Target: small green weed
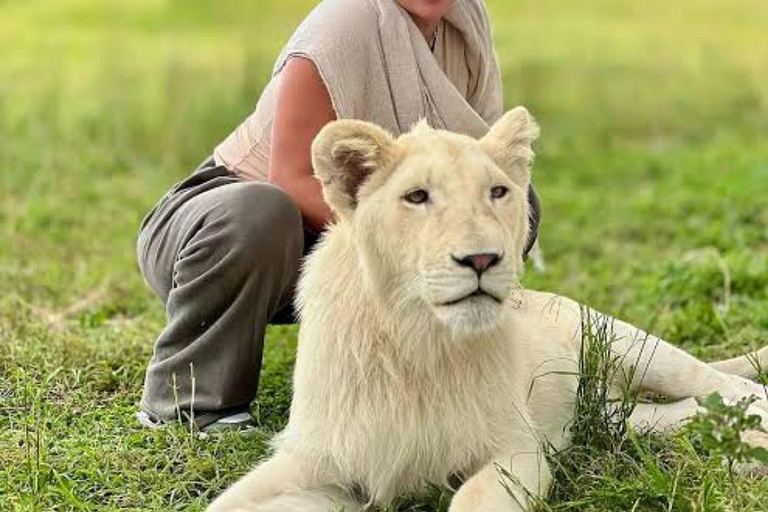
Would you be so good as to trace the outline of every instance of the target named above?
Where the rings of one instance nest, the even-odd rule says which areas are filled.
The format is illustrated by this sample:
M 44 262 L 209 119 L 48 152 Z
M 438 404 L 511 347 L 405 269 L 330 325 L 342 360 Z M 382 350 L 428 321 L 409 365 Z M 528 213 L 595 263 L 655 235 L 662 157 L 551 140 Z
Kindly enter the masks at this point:
M 742 502 L 739 483 L 736 477 L 736 465 L 757 461 L 768 466 L 768 450 L 762 447 L 752 446 L 743 439 L 746 432 L 753 431 L 766 432 L 761 424 L 762 418 L 758 415 L 749 413 L 750 405 L 757 401 L 755 397 L 744 398 L 733 404 L 727 404 L 718 392 L 698 400 L 701 409 L 687 426 L 688 431 L 695 435 L 705 451 L 716 460 L 722 460 L 727 468 L 730 482 L 730 488 L 734 504 L 739 510 Z

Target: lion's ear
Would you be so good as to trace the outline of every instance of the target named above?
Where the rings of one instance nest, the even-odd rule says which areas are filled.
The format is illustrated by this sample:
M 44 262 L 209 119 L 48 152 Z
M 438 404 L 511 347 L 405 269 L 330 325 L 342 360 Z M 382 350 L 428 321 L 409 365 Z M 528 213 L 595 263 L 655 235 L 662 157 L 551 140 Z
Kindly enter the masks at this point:
M 534 155 L 531 144 L 538 138 L 539 128 L 535 121 L 525 107 L 518 106 L 508 112 L 492 126 L 487 135 L 480 141 L 483 148 L 514 182 L 526 189 L 530 183 L 530 168 Z
M 318 134 L 312 144 L 312 162 L 315 174 L 322 184 L 325 201 L 338 213 L 343 214 L 353 211 L 358 204 L 358 191 L 371 175 L 390 166 L 392 160 L 394 140 L 392 136 L 380 127 L 367 122 L 351 120 L 340 120 L 329 123 Z

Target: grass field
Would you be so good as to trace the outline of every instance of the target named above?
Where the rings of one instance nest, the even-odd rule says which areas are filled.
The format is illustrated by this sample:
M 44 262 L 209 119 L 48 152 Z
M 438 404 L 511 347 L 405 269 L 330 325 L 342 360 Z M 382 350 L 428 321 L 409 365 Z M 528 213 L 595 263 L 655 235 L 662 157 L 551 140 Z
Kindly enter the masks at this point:
M 141 217 L 171 184 L 189 172 L 252 109 L 280 47 L 314 0 L 177 0 L 0 0 L 0 457 L 0 511 L 129 510 L 199 510 L 264 454 L 265 440 L 286 421 L 296 330 L 283 328 L 270 331 L 261 394 L 254 407 L 263 429 L 249 439 L 230 435 L 199 440 L 181 428 L 148 433 L 133 420 L 144 368 L 165 317 L 160 302 L 144 287 L 135 264 L 134 239 Z M 543 127 L 535 180 L 544 205 L 543 243 L 550 272 L 526 277 L 526 286 L 557 291 L 648 328 L 702 357 L 720 357 L 768 342 L 768 3 L 751 0 L 557 1 L 489 0 L 509 104 L 529 105 Z M 642 436 L 635 444 L 582 461 L 575 479 L 561 482 L 546 506 L 559 511 L 662 511 L 768 510 L 768 480 L 738 479 L 739 498 L 734 498 L 725 470 L 682 434 L 669 441 Z M 445 498 L 411 505 L 411 509 L 430 510 Z

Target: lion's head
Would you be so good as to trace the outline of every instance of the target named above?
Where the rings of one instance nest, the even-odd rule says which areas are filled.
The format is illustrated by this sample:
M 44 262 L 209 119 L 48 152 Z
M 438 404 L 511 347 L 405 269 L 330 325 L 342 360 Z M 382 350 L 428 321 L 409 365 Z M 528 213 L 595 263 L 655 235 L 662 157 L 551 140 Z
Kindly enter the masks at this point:
M 530 182 L 531 146 L 538 133 L 537 125 L 525 108 L 518 107 L 508 112 L 481 140 L 429 128 L 424 122 L 397 140 L 379 127 L 365 122 L 345 120 L 330 123 L 319 134 L 313 143 L 313 167 L 323 185 L 324 197 L 336 214 L 338 226 L 350 232 L 364 270 L 366 281 L 385 302 L 399 312 L 431 316 L 455 332 L 473 332 L 493 328 L 504 303 L 518 284 L 523 268 L 522 253 L 529 231 L 527 191 Z

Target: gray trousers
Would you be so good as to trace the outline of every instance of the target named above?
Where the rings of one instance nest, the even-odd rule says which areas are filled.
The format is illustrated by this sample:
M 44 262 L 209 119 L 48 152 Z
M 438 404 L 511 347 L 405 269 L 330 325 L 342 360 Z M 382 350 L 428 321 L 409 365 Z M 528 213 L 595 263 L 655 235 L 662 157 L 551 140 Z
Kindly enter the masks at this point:
M 147 216 L 142 224 L 137 244 L 139 266 L 147 283 L 165 304 L 168 323 L 157 339 L 153 356 L 148 366 L 141 406 L 154 420 L 171 421 L 177 417 L 177 407 L 186 417 L 194 407 L 195 421 L 202 427 L 225 415 L 247 409 L 256 394 L 261 364 L 264 332 L 268 323 L 293 323 L 292 298 L 302 255 L 308 251 L 315 238 L 313 234 L 304 232 L 300 212 L 290 198 L 278 188 L 265 183 L 246 181 L 208 160 L 192 175 L 169 191 Z
M 316 243 L 316 235 L 304 229 L 299 209 L 285 193 L 270 184 L 246 181 L 208 159 L 190 177 L 173 187 L 144 219 L 138 239 L 138 260 L 144 279 L 165 304 L 168 323 L 157 339 L 154 354 L 147 369 L 141 406 L 154 420 L 173 421 L 181 410 L 184 420 L 193 408 L 195 421 L 201 428 L 228 414 L 245 410 L 256 395 L 261 364 L 264 334 L 268 323 L 295 323 L 292 301 L 301 259 Z M 540 218 L 539 203 L 534 191 L 530 189 L 532 235 L 526 254 L 535 240 Z

